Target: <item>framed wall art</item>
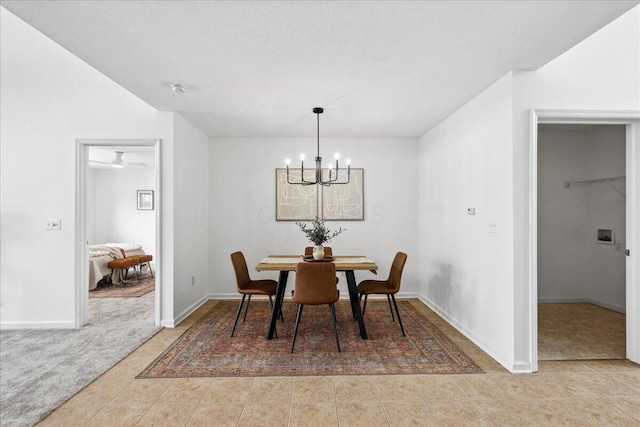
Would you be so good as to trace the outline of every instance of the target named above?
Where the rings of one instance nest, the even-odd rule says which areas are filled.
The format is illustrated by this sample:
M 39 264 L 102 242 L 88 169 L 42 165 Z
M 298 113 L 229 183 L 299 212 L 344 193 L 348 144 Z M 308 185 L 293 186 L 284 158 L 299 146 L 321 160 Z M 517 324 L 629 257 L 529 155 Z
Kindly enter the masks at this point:
M 318 214 L 318 200 L 317 185 L 304 186 L 300 185 L 292 185 L 287 182 L 287 174 L 286 169 L 277 168 L 276 171 L 276 221 L 305 221 L 315 219 Z M 291 181 L 300 181 L 301 169 L 290 169 L 289 170 Z M 314 170 L 305 170 L 305 179 L 315 179 Z
M 137 210 L 154 210 L 154 190 L 137 190 Z
M 349 184 L 333 185 L 322 188 L 322 219 L 326 221 L 335 220 L 345 221 L 346 220 L 364 220 L 364 169 L 360 168 L 351 168 L 350 176 L 350 180 Z

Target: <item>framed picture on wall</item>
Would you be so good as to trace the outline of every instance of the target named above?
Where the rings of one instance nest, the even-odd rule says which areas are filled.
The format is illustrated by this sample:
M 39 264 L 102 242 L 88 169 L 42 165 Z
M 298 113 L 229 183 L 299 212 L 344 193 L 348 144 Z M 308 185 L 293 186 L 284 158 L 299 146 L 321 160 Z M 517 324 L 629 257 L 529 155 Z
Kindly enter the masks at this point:
M 154 210 L 154 190 L 137 190 L 137 210 Z
M 322 189 L 322 207 L 323 219 L 327 221 L 335 220 L 344 221 L 352 220 L 359 221 L 364 220 L 364 169 L 360 168 L 351 168 L 350 180 L 348 184 L 335 185 L 327 186 Z M 327 170 L 323 169 L 323 173 L 326 174 Z M 346 179 L 346 173 L 344 173 L 344 179 Z
M 286 169 L 276 169 L 276 221 L 302 221 L 312 220 L 318 215 L 317 192 L 316 184 L 307 186 L 289 184 L 287 181 L 287 174 Z M 300 181 L 301 169 L 289 169 L 292 182 Z M 305 179 L 311 180 L 314 179 L 313 170 L 305 170 Z

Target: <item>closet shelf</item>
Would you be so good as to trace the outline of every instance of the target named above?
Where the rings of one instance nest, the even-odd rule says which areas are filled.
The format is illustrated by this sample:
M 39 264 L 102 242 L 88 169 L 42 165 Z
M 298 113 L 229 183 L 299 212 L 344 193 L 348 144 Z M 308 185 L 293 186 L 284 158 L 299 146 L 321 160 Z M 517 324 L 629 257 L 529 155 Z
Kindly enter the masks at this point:
M 597 183 L 607 184 L 613 189 L 622 197 L 626 200 L 626 196 L 611 184 L 614 182 L 626 179 L 626 176 L 616 176 L 610 177 L 597 179 L 578 181 L 564 181 L 564 188 L 567 188 L 571 186 L 578 185 L 596 184 Z

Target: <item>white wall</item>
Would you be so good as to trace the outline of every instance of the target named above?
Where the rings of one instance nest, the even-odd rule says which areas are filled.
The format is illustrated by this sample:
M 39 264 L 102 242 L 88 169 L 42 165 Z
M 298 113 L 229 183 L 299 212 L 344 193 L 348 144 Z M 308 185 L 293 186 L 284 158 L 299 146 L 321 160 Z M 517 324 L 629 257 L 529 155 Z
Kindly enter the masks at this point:
M 535 72 L 516 72 L 501 79 L 420 139 L 420 245 L 422 296 L 446 318 L 507 368 L 518 373 L 533 369 L 533 324 L 530 260 L 530 202 L 531 172 L 530 109 L 553 109 L 627 111 L 640 111 L 640 5 Z M 494 216 L 500 221 L 500 234 L 486 238 L 486 221 Z M 463 209 L 482 202 L 480 213 L 490 209 L 482 219 L 465 217 Z M 632 320 L 640 331 L 640 315 Z M 633 301 L 640 301 L 640 292 L 635 292 Z M 482 182 L 482 188 L 476 190 L 477 182 Z M 453 296 L 449 286 L 453 281 Z
M 175 113 L 173 124 L 175 146 L 174 147 L 175 171 L 173 208 L 175 217 L 173 250 L 174 284 L 173 321 L 165 325 L 172 326 L 188 315 L 195 308 L 205 300 L 209 287 L 209 138 L 179 115 Z
M 315 138 L 211 138 L 210 207 L 210 264 L 212 273 L 210 291 L 212 297 L 237 296 L 236 283 L 229 254 L 238 250 L 244 251 L 252 278 L 278 278 L 276 273 L 255 273 L 254 266 L 268 254 L 300 254 L 309 243 L 293 221 L 275 221 L 275 168 L 284 167 L 284 157 L 295 157 L 302 147 L 309 147 L 307 152 L 315 147 Z M 351 159 L 353 168 L 364 168 L 364 185 L 365 221 L 327 221 L 330 229 L 341 227 L 347 230 L 329 243 L 336 254 L 363 254 L 372 258 L 379 266 L 378 276 L 365 272 L 356 272 L 357 281 L 372 278 L 386 278 L 395 252 L 402 251 L 409 255 L 403 275 L 401 294 L 416 296 L 418 289 L 418 237 L 416 224 L 418 220 L 418 184 L 417 139 L 328 139 L 322 138 L 320 148 L 321 154 L 340 152 Z M 343 277 L 338 285 L 343 295 L 347 295 L 346 281 Z M 290 287 L 295 276 L 290 274 Z
M 512 136 L 511 131 L 512 109 L 512 75 L 508 74 L 420 139 L 420 186 L 419 253 L 421 294 L 426 303 L 505 366 L 513 366 L 513 266 L 509 260 L 513 258 L 512 213 Z M 498 233 L 489 232 L 490 221 L 497 221 Z M 466 214 L 469 207 L 475 208 L 475 215 Z
M 530 166 L 530 109 L 548 110 L 615 111 L 640 111 L 640 5 L 630 11 L 535 72 L 514 72 L 514 139 L 513 143 L 514 197 L 514 261 L 515 359 L 524 371 L 532 362 L 532 319 L 531 272 L 529 266 L 531 242 L 529 237 L 530 221 L 530 190 L 532 173 Z
M 155 254 L 156 248 L 156 229 L 155 218 L 156 210 L 137 210 L 137 190 L 155 190 L 155 169 L 123 169 L 103 169 L 95 170 L 95 184 L 94 188 L 88 186 L 88 193 L 93 193 L 91 197 L 95 199 L 95 236 L 93 240 L 89 239 L 90 244 L 99 244 L 113 242 L 125 242 L 141 244 L 146 253 Z
M 587 301 L 625 313 L 625 268 L 625 199 L 607 184 L 595 184 L 564 187 L 564 181 L 578 181 L 625 175 L 625 126 L 599 126 L 588 131 L 557 131 L 552 126 L 538 133 L 538 302 L 572 302 Z M 595 229 L 599 227 L 615 227 L 617 246 L 595 243 Z M 626 182 L 611 183 L 624 194 Z
M 159 112 L 137 98 L 4 9 L 0 7 L 0 94 L 1 229 L 0 238 L 1 252 L 0 323 L 1 327 L 73 327 L 75 310 L 75 199 L 76 138 L 161 138 L 165 146 L 170 148 L 172 143 L 171 114 Z M 62 231 L 46 231 L 44 226 L 47 219 L 62 219 Z M 164 284 L 169 292 L 168 300 L 172 299 L 172 275 L 166 275 Z M 165 160 L 169 166 L 173 162 L 170 149 Z M 172 189 L 171 176 L 165 178 L 167 188 Z M 164 219 L 173 221 L 170 212 Z

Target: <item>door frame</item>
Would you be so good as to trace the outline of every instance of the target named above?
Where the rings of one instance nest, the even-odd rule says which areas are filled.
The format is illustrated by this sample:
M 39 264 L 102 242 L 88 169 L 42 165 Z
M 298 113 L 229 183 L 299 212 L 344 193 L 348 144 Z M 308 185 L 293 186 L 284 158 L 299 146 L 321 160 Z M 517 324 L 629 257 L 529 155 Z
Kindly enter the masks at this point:
M 88 323 L 88 304 L 89 292 L 87 284 L 88 270 L 88 261 L 86 221 L 88 154 L 90 147 L 128 146 L 153 146 L 155 151 L 155 219 L 156 223 L 155 230 L 156 237 L 155 258 L 156 262 L 155 283 L 155 309 L 154 322 L 156 326 L 160 326 L 162 298 L 162 191 L 161 172 L 162 168 L 161 155 L 161 139 L 76 139 L 76 199 L 75 248 L 75 308 L 74 327 L 79 328 Z
M 538 241 L 537 221 L 538 217 L 537 185 L 538 151 L 538 124 L 581 124 L 626 125 L 626 131 L 626 249 L 630 249 L 630 254 L 627 258 L 626 269 L 626 358 L 640 364 L 640 223 L 633 218 L 640 218 L 640 161 L 635 159 L 640 159 L 640 111 L 595 111 L 573 110 L 551 110 L 531 109 L 530 114 L 530 171 L 529 175 L 530 185 L 529 239 L 530 243 L 529 264 L 529 278 L 530 314 L 531 350 L 532 372 L 538 371 L 538 327 L 537 322 L 538 280 L 537 275 L 538 261 L 537 257 Z

